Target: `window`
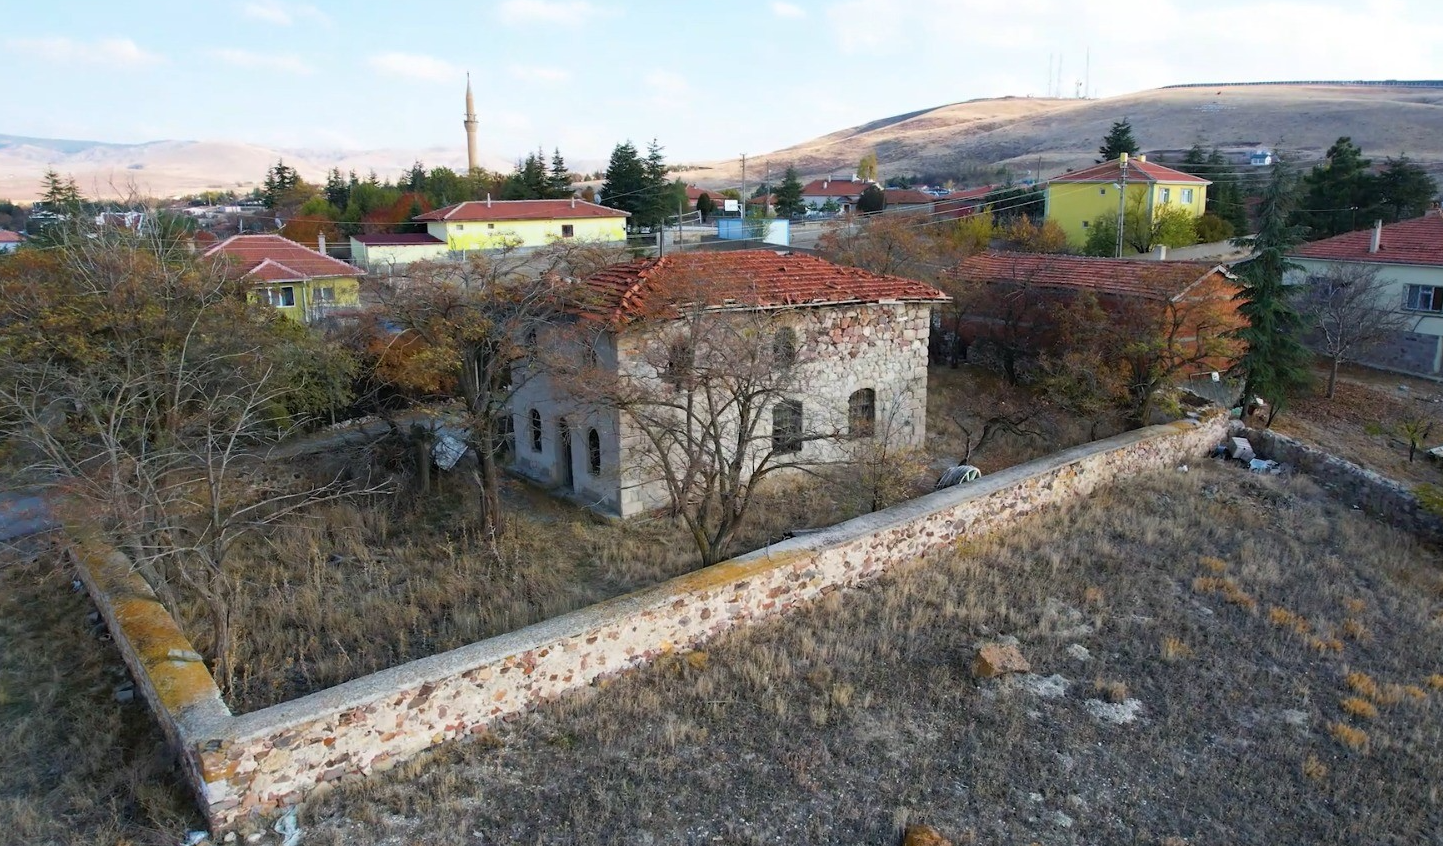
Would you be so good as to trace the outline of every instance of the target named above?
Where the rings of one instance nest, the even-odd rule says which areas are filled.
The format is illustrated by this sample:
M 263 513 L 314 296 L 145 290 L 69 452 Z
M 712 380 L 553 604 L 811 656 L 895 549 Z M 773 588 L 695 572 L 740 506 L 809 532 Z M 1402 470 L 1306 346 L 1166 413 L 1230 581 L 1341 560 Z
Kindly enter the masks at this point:
M 1099 187 L 1099 194 L 1102 195 L 1106 195 L 1106 189 L 1105 187 L 1101 187 L 1100 189 Z
M 1083 229 L 1089 228 L 1089 221 L 1084 220 L 1081 225 Z
M 1171 194 L 1171 188 L 1164 187 L 1159 190 L 1160 200 L 1163 204 L 1170 202 Z
M 325 287 L 320 287 L 316 289 L 316 301 L 319 303 L 327 303 L 334 302 L 335 298 L 335 291 L 334 287 L 327 286 Z
M 457 228 L 458 231 L 464 230 L 464 224 L 457 224 L 456 228 Z
M 584 366 L 588 368 L 595 368 L 598 364 L 598 354 L 593 343 L 584 343 L 583 352 Z
M 1180 190 L 1180 198 L 1182 203 L 1187 204 L 1192 204 L 1194 201 L 1194 189 L 1190 188 L 1185 188 Z
M 791 328 L 783 327 L 776 332 L 773 339 L 773 354 L 775 366 L 780 370 L 790 369 L 796 362 L 797 352 L 796 333 Z
M 781 400 L 772 408 L 772 448 L 775 453 L 796 453 L 802 449 L 803 406 L 799 400 Z
M 1407 285 L 1406 290 L 1405 308 L 1409 310 L 1433 312 L 1443 312 L 1443 288 L 1433 286 L 1417 285 Z
M 564 238 L 570 238 L 574 237 L 574 225 L 568 224 L 563 224 L 561 228 L 561 236 Z
M 689 339 L 683 338 L 672 342 L 669 348 L 663 379 L 675 386 L 679 386 L 686 381 L 694 366 L 694 353 Z
M 291 307 L 295 305 L 295 289 L 291 286 L 286 286 L 278 289 L 275 304 L 279 307 Z
M 599 435 L 596 429 L 593 428 L 588 431 L 587 439 L 588 471 L 593 476 L 599 476 L 601 471 L 601 444 Z
M 848 405 L 849 436 L 853 438 L 871 437 L 875 430 L 875 391 L 869 387 L 854 392 L 849 396 Z
M 542 451 L 542 421 L 541 416 L 538 410 L 532 409 L 529 414 L 530 434 L 531 450 L 538 453 Z
M 495 228 L 495 224 L 493 223 L 488 223 L 487 226 L 488 230 L 494 230 Z

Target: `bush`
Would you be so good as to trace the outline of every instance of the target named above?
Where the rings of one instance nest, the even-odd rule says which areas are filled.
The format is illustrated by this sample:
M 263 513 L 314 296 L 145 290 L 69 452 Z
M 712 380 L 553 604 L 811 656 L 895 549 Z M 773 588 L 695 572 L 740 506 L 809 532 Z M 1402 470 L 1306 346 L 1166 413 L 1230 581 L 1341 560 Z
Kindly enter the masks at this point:
M 1209 213 L 1198 218 L 1195 222 L 1195 226 L 1198 243 L 1212 243 L 1226 240 L 1231 238 L 1235 235 L 1234 225 L 1215 214 Z

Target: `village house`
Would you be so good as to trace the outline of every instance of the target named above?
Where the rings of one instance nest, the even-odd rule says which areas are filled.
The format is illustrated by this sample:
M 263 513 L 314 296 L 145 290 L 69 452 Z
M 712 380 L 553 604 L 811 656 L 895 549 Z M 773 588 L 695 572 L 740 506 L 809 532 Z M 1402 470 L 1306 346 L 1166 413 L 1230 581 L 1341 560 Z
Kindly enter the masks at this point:
M 11 252 L 15 251 L 23 242 L 23 238 L 19 233 L 8 230 L 0 230 L 0 253 Z
M 1245 325 L 1234 298 L 1241 291 L 1239 280 L 1225 266 L 1204 262 L 1119 259 L 988 250 L 963 260 L 947 276 L 975 294 L 957 299 L 959 306 L 950 316 L 938 315 L 943 332 L 955 332 L 965 348 L 976 343 L 1028 348 L 1033 353 L 1051 345 L 1055 310 L 1083 292 L 1091 293 L 1105 313 L 1143 329 L 1164 331 L 1168 341 L 1184 348 L 1216 340 Z M 1232 364 L 1231 358 L 1199 363 L 1217 371 Z
M 1047 185 L 1045 195 L 1045 218 L 1058 224 L 1066 234 L 1070 245 L 1079 248 L 1085 245 L 1092 222 L 1104 215 L 1116 217 L 1120 212 L 1140 214 L 1149 226 L 1158 210 L 1167 207 L 1184 209 L 1193 219 L 1205 214 L 1206 190 L 1211 181 L 1148 161 L 1144 155 L 1130 157 L 1124 152 L 1118 159 L 1052 178 Z M 1121 205 L 1119 195 L 1124 192 Z
M 829 202 L 835 203 L 842 213 L 849 213 L 854 211 L 862 193 L 871 182 L 854 178 L 839 180 L 829 178 L 813 180 L 803 187 L 801 200 L 810 208 L 820 209 Z
M 359 307 L 358 270 L 354 266 L 275 234 L 234 235 L 204 249 L 202 256 L 228 261 L 236 274 L 252 282 L 255 299 L 275 307 L 281 314 L 302 323 L 311 323 L 338 312 Z
M 1443 375 L 1443 216 L 1437 208 L 1418 218 L 1385 225 L 1378 221 L 1373 228 L 1346 233 L 1300 246 L 1288 258 L 1297 268 L 1288 281 L 1295 285 L 1323 275 L 1336 268 L 1356 267 L 1373 270 L 1386 284 L 1384 296 L 1401 313 L 1410 317 L 1408 329 L 1366 351 L 1360 360 L 1376 366 L 1430 376 Z
M 656 390 L 666 390 L 673 363 L 658 366 L 653 353 L 685 331 L 685 320 L 676 310 L 684 305 L 699 307 L 708 317 L 746 322 L 787 371 L 788 394 L 759 413 L 765 425 L 759 435 L 802 462 L 834 460 L 859 439 L 884 437 L 895 447 L 921 447 L 926 431 L 927 348 L 930 308 L 947 298 L 941 291 L 918 282 L 835 265 L 815 257 L 762 250 L 678 254 L 633 261 L 604 269 L 582 283 L 587 303 L 573 325 L 532 341 L 539 347 L 592 363 L 599 373 L 589 381 L 623 378 Z M 628 517 L 669 505 L 668 489 L 650 470 L 655 450 L 624 411 L 588 403 L 560 377 L 541 373 L 519 384 L 512 400 L 516 471 L 604 513 Z M 705 302 L 676 303 L 681 279 L 699 283 Z M 565 352 L 566 344 L 586 347 Z
M 600 242 L 623 243 L 626 238 L 626 212 L 578 199 L 510 200 L 494 200 L 489 199 L 458 203 L 417 216 L 414 220 L 425 224 L 429 235 L 443 243 L 449 251 L 490 250 L 508 246 L 523 248 L 544 247 L 556 241 L 573 239 Z
M 429 233 L 372 233 L 350 236 L 351 260 L 361 269 L 371 273 L 387 275 L 392 271 L 422 260 L 441 260 L 448 257 L 449 249 L 445 241 Z

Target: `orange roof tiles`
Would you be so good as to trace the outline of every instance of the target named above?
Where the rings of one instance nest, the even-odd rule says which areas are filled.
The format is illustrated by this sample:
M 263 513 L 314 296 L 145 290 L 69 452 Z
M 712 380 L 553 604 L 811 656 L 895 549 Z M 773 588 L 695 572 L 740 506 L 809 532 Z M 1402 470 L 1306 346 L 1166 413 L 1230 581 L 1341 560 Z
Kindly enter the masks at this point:
M 1436 209 L 1421 217 L 1383 226 L 1377 253 L 1369 252 L 1373 232 L 1372 228 L 1348 233 L 1302 245 L 1291 254 L 1297 257 L 1335 261 L 1430 266 L 1443 266 L 1443 217 Z
M 905 278 L 880 275 L 856 268 L 840 266 L 812 256 L 797 254 L 779 254 L 768 249 L 718 252 L 693 252 L 639 260 L 609 267 L 584 280 L 594 299 L 586 309 L 618 322 L 667 311 L 673 299 L 683 295 L 689 299 L 700 289 L 712 305 L 719 308 L 770 308 L 892 301 L 930 302 L 948 300 L 947 295 L 933 287 Z M 684 285 L 686 293 L 668 292 L 669 284 Z
M 577 199 L 548 199 L 550 200 L 471 201 L 454 204 L 412 218 L 417 221 L 453 221 L 458 222 L 481 221 L 536 220 L 614 217 L 628 217 L 628 212 Z
M 346 262 L 335 259 L 278 235 L 264 234 L 260 235 L 237 235 L 208 247 L 202 254 L 207 257 L 222 258 L 234 262 L 241 275 L 254 275 L 265 281 L 301 281 L 312 278 L 355 276 L 361 272 Z
M 802 194 L 806 196 L 851 197 L 859 196 L 870 183 L 863 181 L 855 181 L 848 179 L 832 179 L 822 180 L 814 180 L 803 187 Z
M 0 230 L 0 243 L 20 243 L 22 239 L 19 233 L 8 230 Z
M 1053 254 L 1023 253 L 989 250 L 963 260 L 947 274 L 960 280 L 988 284 L 1012 282 L 1059 288 L 1095 290 L 1100 293 L 1163 300 L 1176 299 L 1215 272 L 1228 273 L 1221 266 L 1204 262 L 1181 262 L 1100 258 Z
M 1152 162 L 1141 161 L 1135 157 L 1128 159 L 1127 175 L 1128 181 L 1149 182 L 1212 184 L 1208 180 Z M 1077 182 L 1087 183 L 1102 182 L 1117 182 L 1121 177 L 1121 170 L 1119 160 L 1111 160 L 1077 171 L 1053 177 L 1049 181 L 1066 183 Z
M 908 205 L 917 204 L 931 204 L 937 201 L 937 197 L 922 191 L 914 189 L 884 188 L 885 203 L 889 205 L 898 204 Z

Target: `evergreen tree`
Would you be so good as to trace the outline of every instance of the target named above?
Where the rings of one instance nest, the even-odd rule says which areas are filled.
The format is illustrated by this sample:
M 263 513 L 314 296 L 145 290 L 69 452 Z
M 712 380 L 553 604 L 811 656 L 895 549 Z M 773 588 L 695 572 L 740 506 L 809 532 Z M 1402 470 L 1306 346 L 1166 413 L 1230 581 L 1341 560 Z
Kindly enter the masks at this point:
M 542 199 L 550 197 L 549 180 L 543 154 L 538 151 L 533 153 L 528 153 L 524 160 L 518 161 L 512 174 L 508 176 L 502 190 L 502 200 L 517 200 Z
M 1138 153 L 1139 145 L 1133 135 L 1130 122 L 1125 118 L 1114 123 L 1104 139 L 1099 151 L 1101 156 L 1098 163 L 1115 160 L 1124 152 L 1134 156 Z
M 1414 163 L 1404 154 L 1396 158 L 1388 158 L 1382 171 L 1377 178 L 1378 198 L 1384 219 L 1390 223 L 1421 216 L 1438 195 L 1439 189 L 1437 184 L 1422 167 Z
M 646 158 L 644 163 L 647 188 L 647 198 L 643 214 L 642 225 L 655 225 L 661 222 L 669 212 L 667 190 L 667 168 L 663 154 L 663 149 L 654 138 L 648 145 Z
M 1181 171 L 1212 181 L 1206 192 L 1205 214 L 1211 214 L 1227 222 L 1236 233 L 1247 232 L 1247 215 L 1243 192 L 1238 178 L 1222 152 L 1216 147 L 1206 152 L 1200 144 L 1195 144 L 1185 155 L 1179 167 Z
M 881 187 L 874 183 L 868 185 L 862 192 L 858 199 L 857 208 L 860 213 L 867 214 L 880 212 L 885 209 L 885 193 Z
M 555 148 L 552 156 L 547 188 L 548 196 L 552 198 L 568 198 L 572 196 L 573 192 L 571 175 L 558 148 Z
M 1303 210 L 1295 214 L 1295 222 L 1306 226 L 1309 239 L 1329 237 L 1371 225 L 1379 212 L 1379 180 L 1370 172 L 1371 160 L 1364 158 L 1361 150 L 1348 136 L 1339 138 L 1328 150 L 1326 163 L 1316 165 L 1303 180 L 1306 191 L 1303 200 Z
M 53 168 L 47 170 L 42 179 L 43 190 L 41 202 L 47 210 L 58 213 L 76 213 L 80 211 L 83 201 L 74 178 L 63 177 Z
M 703 222 L 707 221 L 716 208 L 716 205 L 710 194 L 704 192 L 699 195 L 696 205 L 696 208 L 700 215 Z
M 1270 406 L 1267 424 L 1286 406 L 1287 402 L 1311 381 L 1312 355 L 1302 342 L 1303 321 L 1293 306 L 1283 276 L 1294 266 L 1286 260 L 1287 255 L 1302 239 L 1302 229 L 1291 222 L 1295 206 L 1296 176 L 1288 165 L 1280 159 L 1273 165 L 1271 177 L 1262 197 L 1258 233 L 1252 241 L 1238 241 L 1239 246 L 1251 245 L 1254 255 L 1241 269 L 1242 290 L 1237 296 L 1240 314 L 1247 319 L 1248 325 L 1238 331 L 1238 337 L 1246 343 L 1246 350 L 1234 369 L 1245 377 L 1243 396 L 1245 402 L 1261 396 Z
M 630 226 L 643 226 L 642 213 L 647 203 L 648 174 L 645 162 L 641 159 L 635 146 L 629 141 L 616 145 L 610 157 L 601 191 L 603 205 L 631 213 Z
M 799 217 L 805 214 L 806 210 L 805 204 L 802 198 L 803 185 L 800 181 L 798 173 L 794 166 L 788 166 L 782 182 L 777 188 L 775 194 L 775 207 L 778 215 L 785 218 Z
M 324 193 L 327 202 L 336 209 L 343 209 L 348 205 L 350 189 L 348 184 L 338 168 L 333 168 L 328 175 Z M 417 162 L 416 167 L 420 167 L 421 163 Z M 424 171 L 421 178 L 424 179 Z

